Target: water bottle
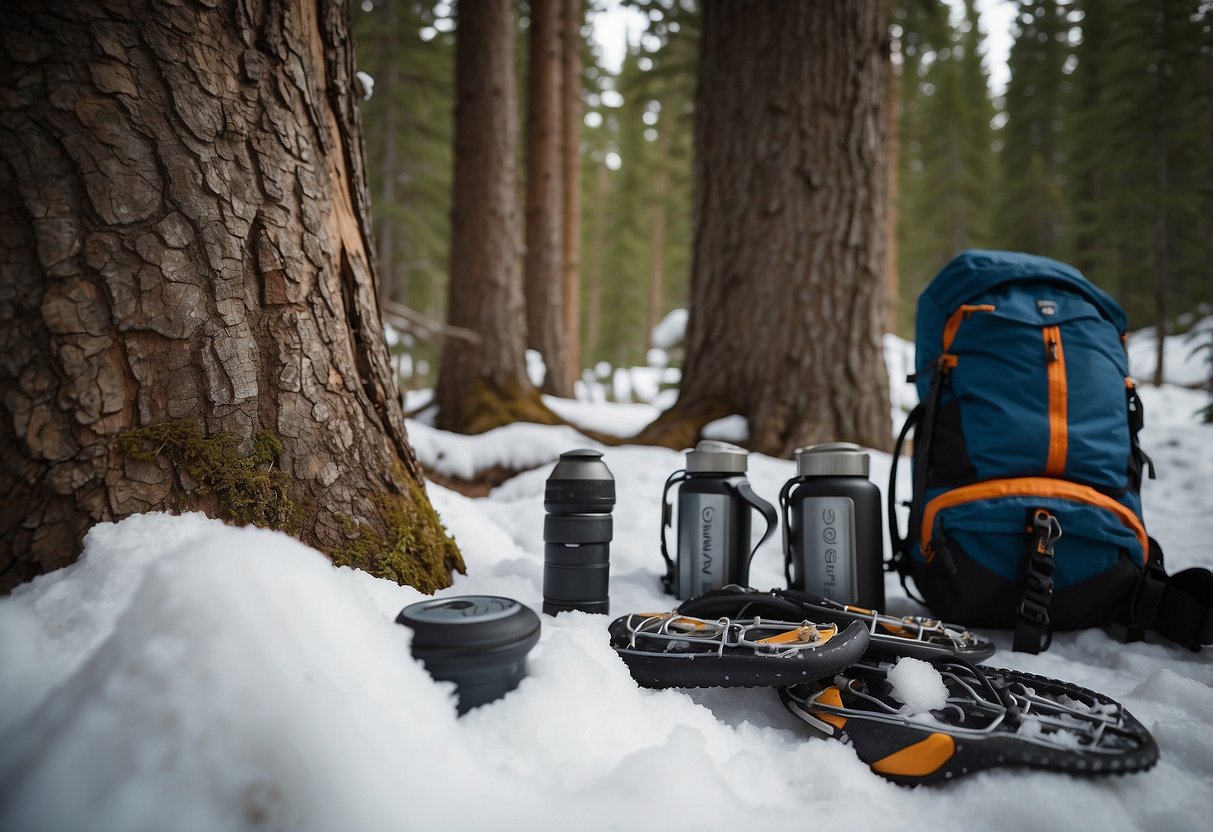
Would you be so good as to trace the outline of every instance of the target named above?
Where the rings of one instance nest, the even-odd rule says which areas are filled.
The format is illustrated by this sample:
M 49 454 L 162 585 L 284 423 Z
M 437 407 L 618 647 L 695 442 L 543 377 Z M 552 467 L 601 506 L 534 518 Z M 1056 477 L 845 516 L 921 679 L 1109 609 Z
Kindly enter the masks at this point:
M 605 614 L 609 613 L 609 545 L 613 535 L 611 511 L 615 502 L 615 482 L 599 451 L 581 448 L 562 454 L 546 483 L 544 504 L 546 513 L 544 528 L 545 555 L 543 589 L 543 612 L 552 616 L 566 609 Z
M 683 600 L 731 584 L 748 585 L 750 562 L 755 552 L 774 530 L 777 517 L 775 507 L 755 495 L 745 477 L 748 455 L 744 449 L 717 440 L 702 440 L 686 454 L 686 468 L 676 472 L 666 481 L 662 498 L 661 552 L 668 568 L 662 582 L 665 591 Z M 669 492 L 674 485 L 680 485 L 678 494 L 677 563 L 671 559 L 667 548 L 666 529 L 672 526 Z M 765 518 L 766 529 L 759 543 L 750 549 L 752 511 L 756 510 Z
M 779 496 L 783 518 L 785 567 L 789 587 L 809 592 L 846 604 L 879 610 L 884 608 L 881 499 L 879 488 L 869 480 L 870 458 L 858 445 L 846 442 L 835 442 L 800 448 L 795 453 L 799 475 L 786 483 Z

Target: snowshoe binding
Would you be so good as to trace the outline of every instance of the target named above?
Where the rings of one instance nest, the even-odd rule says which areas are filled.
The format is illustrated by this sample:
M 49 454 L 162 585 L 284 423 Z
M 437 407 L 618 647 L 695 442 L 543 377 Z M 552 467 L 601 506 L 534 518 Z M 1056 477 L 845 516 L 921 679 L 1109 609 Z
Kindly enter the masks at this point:
M 995 651 L 994 644 L 973 634 L 963 627 L 917 616 L 896 617 L 857 606 L 847 605 L 806 592 L 789 589 L 777 589 L 766 592 L 734 585 L 710 591 L 684 602 L 677 610 L 683 614 L 707 618 L 724 616 L 736 618 L 758 616 L 789 620 L 805 618 L 846 626 L 855 621 L 864 622 L 870 636 L 867 658 L 895 658 L 907 656 L 923 659 L 944 655 L 954 655 L 975 663 L 989 658 Z
M 860 621 L 845 626 L 834 623 L 816 624 L 801 617 L 794 620 L 767 619 L 758 617 L 706 619 L 670 612 L 666 613 L 636 613 L 620 617 L 610 625 L 611 644 L 640 685 L 651 688 L 686 687 L 774 687 L 830 677 L 858 661 L 868 647 L 869 635 Z
M 780 694 L 787 708 L 819 733 L 846 741 L 874 772 L 902 785 L 938 783 L 991 767 L 1018 767 L 1092 776 L 1146 771 L 1157 762 L 1159 750 L 1149 731 L 1120 704 L 1103 695 L 1074 684 L 1013 670 L 982 668 L 952 657 L 937 657 L 930 662 L 938 670 L 947 689 L 946 705 L 924 714 L 908 715 L 887 677 L 893 662 L 856 665 L 831 681 L 783 688 Z

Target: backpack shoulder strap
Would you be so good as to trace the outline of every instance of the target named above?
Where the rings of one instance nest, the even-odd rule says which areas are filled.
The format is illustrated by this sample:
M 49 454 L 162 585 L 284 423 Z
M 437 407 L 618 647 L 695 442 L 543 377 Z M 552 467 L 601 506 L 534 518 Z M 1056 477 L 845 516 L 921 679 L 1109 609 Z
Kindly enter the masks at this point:
M 1150 564 L 1135 588 L 1130 605 L 1127 640 L 1139 640 L 1145 630 L 1152 630 L 1196 652 L 1205 644 L 1213 644 L 1213 572 L 1203 568 L 1190 568 L 1171 575 L 1166 574 L 1162 549 L 1154 539 L 1150 538 Z

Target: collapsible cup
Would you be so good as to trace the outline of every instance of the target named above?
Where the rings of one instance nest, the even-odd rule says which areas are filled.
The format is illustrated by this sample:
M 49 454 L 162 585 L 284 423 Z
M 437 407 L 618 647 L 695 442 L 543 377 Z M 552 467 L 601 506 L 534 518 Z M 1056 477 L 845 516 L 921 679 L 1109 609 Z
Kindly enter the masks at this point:
M 540 633 L 540 619 L 533 611 L 513 599 L 498 596 L 470 595 L 427 600 L 408 605 L 399 614 L 395 622 L 413 629 L 412 653 L 435 679 L 456 682 L 458 698 L 458 711 L 461 715 L 471 709 L 495 700 L 514 689 L 526 675 L 526 656 L 538 641 Z

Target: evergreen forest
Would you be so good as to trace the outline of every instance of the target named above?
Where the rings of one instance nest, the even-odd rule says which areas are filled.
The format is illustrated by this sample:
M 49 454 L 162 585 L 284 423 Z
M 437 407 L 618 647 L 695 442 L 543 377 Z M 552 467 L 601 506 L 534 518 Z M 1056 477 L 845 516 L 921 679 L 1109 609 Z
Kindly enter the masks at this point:
M 976 0 L 897 0 L 890 8 L 890 180 L 889 329 L 912 338 L 915 296 L 947 260 L 964 247 L 1004 248 L 1043 254 L 1073 263 L 1123 303 L 1134 329 L 1152 325 L 1180 333 L 1213 298 L 1213 7 L 1207 0 L 1003 0 L 1015 6 L 1006 89 L 993 91 Z M 693 0 L 632 0 L 648 24 L 629 33 L 629 46 L 617 72 L 607 67 L 585 24 L 582 63 L 580 306 L 581 366 L 644 364 L 653 326 L 670 310 L 686 305 L 692 249 L 693 147 L 699 12 Z M 365 0 L 353 10 L 358 67 L 374 79 L 373 95 L 362 104 L 383 298 L 437 321 L 444 321 L 450 224 L 455 9 L 449 1 Z M 432 384 L 438 349 L 434 343 L 411 343 L 415 386 Z M 516 66 L 524 111 L 528 2 L 519 0 Z M 519 158 L 519 188 L 525 180 L 525 161 Z

